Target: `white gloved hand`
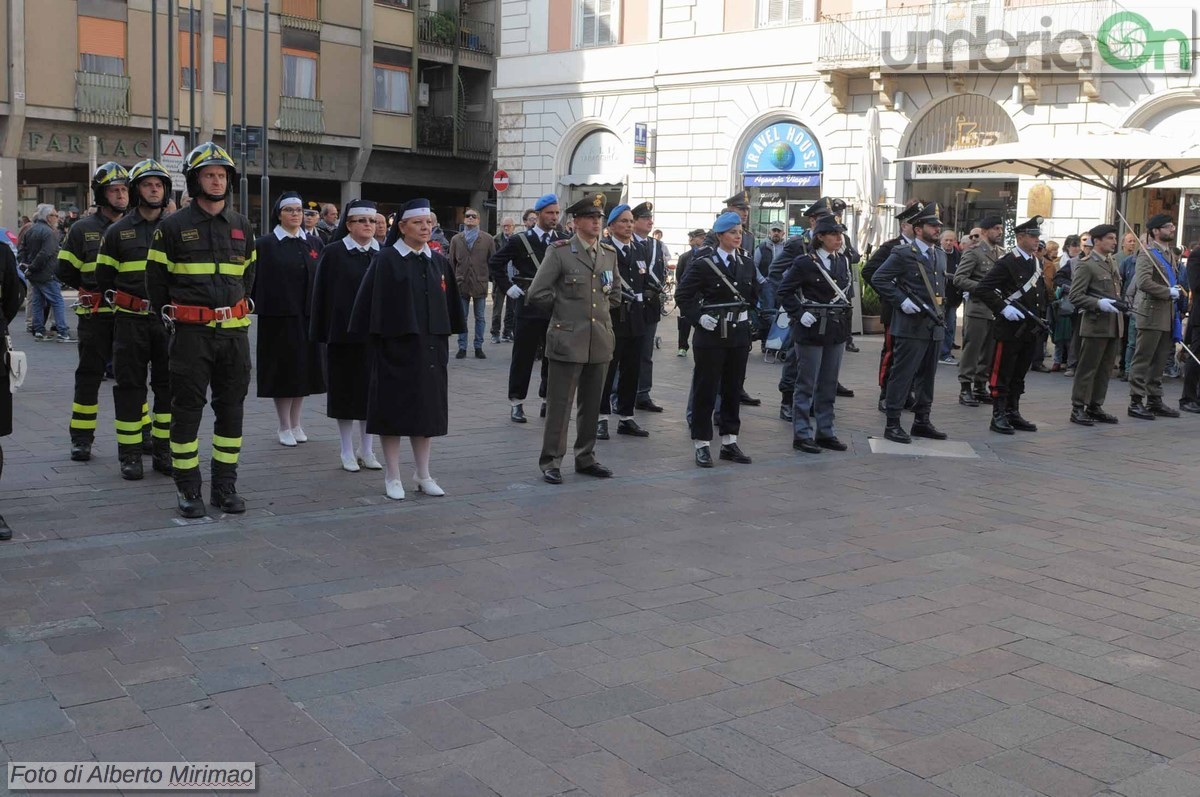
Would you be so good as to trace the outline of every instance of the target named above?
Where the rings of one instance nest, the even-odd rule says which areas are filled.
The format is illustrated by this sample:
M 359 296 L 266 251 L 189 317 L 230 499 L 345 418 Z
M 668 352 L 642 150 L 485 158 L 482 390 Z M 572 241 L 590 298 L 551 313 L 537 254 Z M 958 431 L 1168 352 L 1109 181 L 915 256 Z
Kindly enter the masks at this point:
M 963 292 L 963 294 L 962 294 L 964 302 L 970 300 L 970 293 L 968 292 Z
M 1098 305 L 1101 311 L 1107 313 L 1115 313 L 1119 312 L 1111 299 L 1105 298 L 1100 298 L 1098 301 Z
M 899 308 L 906 314 L 916 314 L 920 312 L 920 307 L 909 298 L 905 298 Z
M 806 311 L 802 315 L 799 320 L 804 327 L 812 327 L 817 322 L 817 318 L 811 313 Z
M 1170 289 L 1170 296 L 1173 300 L 1179 298 L 1180 294 L 1180 289 L 1176 286 L 1172 286 Z
M 639 292 L 639 293 L 635 294 L 636 299 L 639 303 L 644 301 L 644 294 Z
M 506 295 L 510 298 L 514 300 L 518 299 L 524 295 L 524 291 L 517 285 L 513 284 L 506 292 Z
M 710 315 L 701 315 L 699 322 L 701 327 L 708 331 L 712 331 L 716 329 L 718 322 L 716 318 Z
M 1021 310 L 1010 304 L 1004 307 L 1001 314 L 1006 319 L 1013 322 L 1021 321 L 1025 317 Z

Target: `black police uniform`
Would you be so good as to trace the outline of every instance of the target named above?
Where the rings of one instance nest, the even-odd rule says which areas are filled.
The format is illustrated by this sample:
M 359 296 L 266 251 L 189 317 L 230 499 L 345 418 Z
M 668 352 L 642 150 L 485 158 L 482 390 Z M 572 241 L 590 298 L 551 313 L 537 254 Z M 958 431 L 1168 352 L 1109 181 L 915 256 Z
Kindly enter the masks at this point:
M 152 428 L 153 468 L 162 473 L 171 474 L 169 445 L 171 413 L 168 336 L 160 315 L 150 312 L 145 278 L 147 257 L 159 219 L 146 219 L 136 208 L 106 229 L 95 269 L 97 287 L 110 301 L 114 316 L 113 325 L 112 360 L 115 379 L 113 393 L 118 454 L 123 465 L 131 458 L 151 451 L 143 449 L 143 432 L 149 411 L 147 403 L 147 370 L 154 397 Z M 141 474 L 139 460 L 132 472 Z
M 642 257 L 647 265 L 643 310 L 645 321 L 645 333 L 642 339 L 642 344 L 636 401 L 644 407 L 652 403 L 650 394 L 653 384 L 653 356 L 656 346 L 657 328 L 662 316 L 662 289 L 665 284 L 667 271 L 665 254 L 661 243 L 652 236 L 648 238 L 639 238 L 635 234 L 634 241 L 642 250 Z
M 227 204 L 215 216 L 205 212 L 197 201 L 165 218 L 158 226 L 148 260 L 146 274 L 148 294 L 155 313 L 173 306 L 206 308 L 220 313 L 221 318 L 201 323 L 185 323 L 181 309 L 177 310 L 169 345 L 172 400 L 171 448 L 175 482 L 181 491 L 199 491 L 201 484 L 198 432 L 207 392 L 211 386 L 214 423 L 211 468 L 214 505 L 220 491 L 234 491 L 242 439 L 243 406 L 250 380 L 251 360 L 248 336 L 249 316 L 243 315 L 253 284 L 255 272 L 254 238 L 250 221 Z
M 620 372 L 619 387 L 616 393 L 616 412 L 621 419 L 631 419 L 634 413 L 639 381 L 643 340 L 647 332 L 645 301 L 648 266 L 640 256 L 641 251 L 634 241 L 624 244 L 611 238 L 604 238 L 603 242 L 613 247 L 617 254 L 618 268 L 623 283 L 620 307 L 610 310 L 616 343 L 613 358 L 608 368 L 602 397 L 612 397 L 614 380 Z M 598 439 L 607 439 L 607 424 L 603 417 L 609 415 L 608 408 L 602 399 L 600 428 L 597 433 Z M 631 428 L 641 430 L 634 423 Z
M 993 430 L 1011 434 L 1013 429 L 1036 432 L 1036 427 L 1020 416 L 1020 398 L 1024 391 L 1026 375 L 1030 369 L 1036 348 L 1040 340 L 1040 326 L 1028 317 L 1016 322 L 1003 318 L 1002 313 L 1009 300 L 1035 319 L 1044 317 L 1048 299 L 1040 262 L 1032 255 L 1027 256 L 1017 248 L 1000 257 L 978 284 L 971 297 L 986 304 L 995 315 L 992 325 L 992 337 L 996 344 L 989 387 L 993 400 Z M 1015 228 L 1020 232 L 1025 225 Z
M 880 297 L 894 305 L 889 327 L 893 341 L 893 365 L 888 376 L 885 403 L 887 426 L 885 436 L 898 442 L 908 442 L 906 433 L 900 428 L 899 418 L 911 391 L 915 395 L 913 435 L 941 439 L 946 436 L 932 427 L 930 416 L 936 371 L 944 332 L 944 305 L 946 286 L 945 254 L 938 245 L 932 245 L 923 251 L 919 243 L 896 247 L 872 277 L 872 284 Z M 922 306 L 922 311 L 910 314 L 902 311 L 901 306 L 907 298 Z M 935 202 L 925 208 L 923 218 L 936 219 L 939 208 Z
M 69 427 L 73 458 L 88 460 L 97 427 L 99 388 L 112 355 L 114 314 L 112 308 L 104 304 L 96 282 L 96 262 L 104 234 L 113 222 L 100 209 L 70 226 L 59 254 L 57 274 L 63 284 L 80 292 L 79 304 L 75 308 L 78 318 L 78 337 L 79 359 L 75 374 L 72 413 Z M 149 425 L 149 417 L 143 417 L 144 424 Z
M 883 344 L 881 348 L 878 381 L 880 387 L 879 402 L 879 410 L 884 411 L 888 378 L 894 363 L 893 346 L 890 324 L 893 309 L 891 305 L 883 296 L 879 294 L 880 312 L 880 322 L 885 332 Z M 914 241 L 898 234 L 895 238 L 885 241 L 875 249 L 861 271 L 862 284 L 872 284 L 872 279 L 879 268 L 886 260 L 896 246 L 911 245 Z M 922 203 L 915 202 L 894 217 L 902 223 L 908 222 L 918 214 L 922 207 Z
M 740 401 L 753 332 L 747 311 L 734 309 L 705 309 L 708 305 L 742 302 L 748 308 L 755 306 L 757 299 L 757 271 L 752 261 L 739 251 L 732 254 L 732 265 L 726 265 L 724 252 L 704 247 L 696 252 L 676 293 L 676 301 L 681 313 L 694 325 L 693 352 L 695 363 L 693 378 L 694 395 L 691 438 L 695 441 L 709 441 L 713 436 L 712 417 L 718 393 L 721 397 L 719 431 L 720 435 L 736 435 L 740 428 Z M 719 326 L 710 332 L 700 325 L 700 320 L 705 314 L 719 318 Z
M 490 280 L 503 284 L 514 284 L 526 292 L 544 258 L 548 244 L 563 237 L 555 231 L 546 232 L 536 227 L 512 236 L 488 260 Z M 524 295 L 515 301 L 516 318 L 508 387 L 508 399 L 521 403 L 527 396 L 534 361 L 539 347 L 543 346 L 550 317 L 545 310 L 527 304 Z M 544 399 L 546 395 L 547 360 L 543 357 L 538 395 Z M 525 416 L 514 407 L 512 417 L 514 421 L 524 422 Z M 510 281 L 505 269 L 511 260 L 515 273 Z

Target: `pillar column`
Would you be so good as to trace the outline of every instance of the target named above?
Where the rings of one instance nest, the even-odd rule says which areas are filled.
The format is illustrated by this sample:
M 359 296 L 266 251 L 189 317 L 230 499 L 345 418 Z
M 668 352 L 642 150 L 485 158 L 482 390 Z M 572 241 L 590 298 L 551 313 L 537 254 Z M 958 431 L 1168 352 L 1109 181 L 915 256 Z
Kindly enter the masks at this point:
M 343 208 L 351 199 L 362 198 L 362 183 L 359 181 L 349 180 L 341 182 L 341 204 Z
M 17 159 L 9 157 L 0 157 L 0 226 L 8 227 L 14 231 L 19 228 L 18 219 L 18 201 L 19 197 L 18 188 Z

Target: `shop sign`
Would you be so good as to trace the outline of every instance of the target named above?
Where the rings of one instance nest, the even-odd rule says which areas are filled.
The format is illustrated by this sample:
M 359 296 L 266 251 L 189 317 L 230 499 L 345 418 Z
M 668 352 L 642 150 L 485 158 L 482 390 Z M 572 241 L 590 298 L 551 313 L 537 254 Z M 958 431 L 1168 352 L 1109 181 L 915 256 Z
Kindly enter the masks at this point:
M 786 206 L 783 194 L 772 192 L 762 192 L 759 198 L 759 206 L 765 209 L 784 209 Z
M 765 127 L 752 138 L 743 154 L 742 167 L 745 185 L 753 187 L 819 187 L 822 159 L 820 148 L 810 132 L 802 126 L 793 122 L 778 122 Z
M 54 159 L 77 160 L 88 160 L 89 135 L 81 134 L 28 130 L 23 139 L 23 154 L 32 156 L 44 154 L 54 156 Z M 152 156 L 149 138 L 137 138 L 130 136 L 103 136 L 97 136 L 97 156 L 102 161 L 112 159 L 144 159 Z
M 605 130 L 597 130 L 587 135 L 578 145 L 571 158 L 570 170 L 573 175 L 595 175 L 618 174 L 623 173 L 621 153 L 623 146 L 621 140 L 612 132 Z
M 634 130 L 634 165 L 647 165 L 648 143 L 648 127 L 646 123 L 635 123 Z

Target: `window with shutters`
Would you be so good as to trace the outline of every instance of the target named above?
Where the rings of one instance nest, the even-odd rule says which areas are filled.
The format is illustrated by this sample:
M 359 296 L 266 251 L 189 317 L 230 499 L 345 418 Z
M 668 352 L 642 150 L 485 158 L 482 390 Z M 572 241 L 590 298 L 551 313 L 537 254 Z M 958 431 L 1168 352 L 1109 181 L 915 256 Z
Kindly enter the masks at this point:
M 759 27 L 791 25 L 815 21 L 815 0 L 759 0 Z
M 79 68 L 82 72 L 117 75 L 125 75 L 126 51 L 126 23 L 123 21 L 80 16 L 78 20 Z
M 609 45 L 619 43 L 619 0 L 577 0 L 577 42 L 579 47 L 592 47 Z

